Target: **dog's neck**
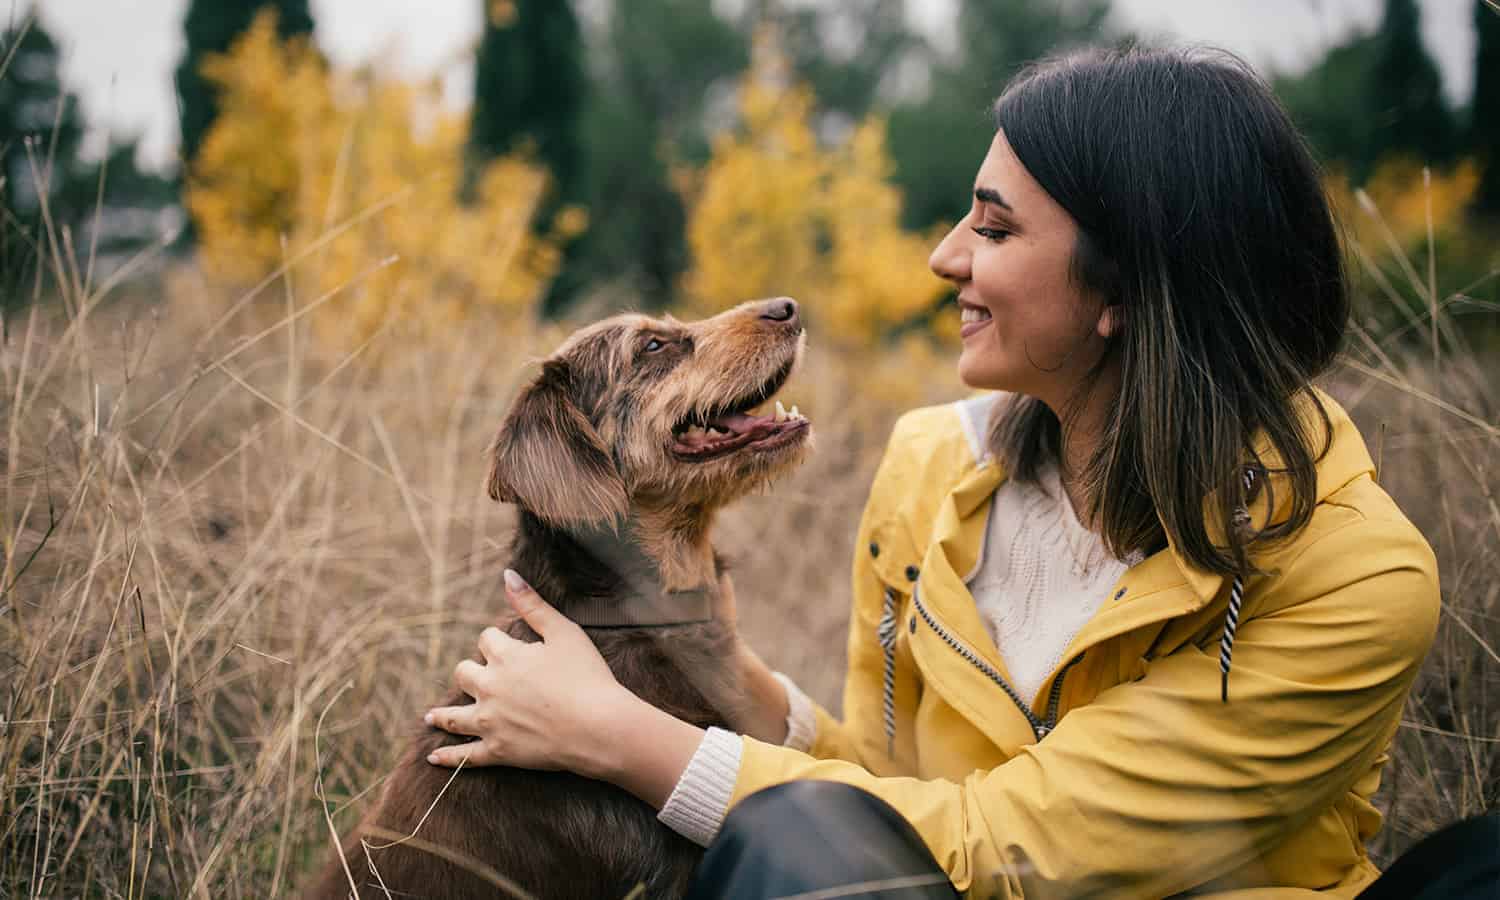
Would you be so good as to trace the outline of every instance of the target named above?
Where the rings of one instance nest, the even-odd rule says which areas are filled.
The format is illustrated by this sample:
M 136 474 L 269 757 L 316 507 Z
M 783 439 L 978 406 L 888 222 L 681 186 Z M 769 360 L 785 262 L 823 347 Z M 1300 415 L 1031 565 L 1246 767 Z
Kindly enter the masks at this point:
M 684 518 L 679 510 L 668 514 L 638 507 L 620 527 L 560 528 L 522 510 L 513 550 L 513 566 L 534 585 L 539 594 L 576 622 L 587 627 L 643 627 L 710 621 L 718 595 L 719 562 L 708 539 L 708 517 Z

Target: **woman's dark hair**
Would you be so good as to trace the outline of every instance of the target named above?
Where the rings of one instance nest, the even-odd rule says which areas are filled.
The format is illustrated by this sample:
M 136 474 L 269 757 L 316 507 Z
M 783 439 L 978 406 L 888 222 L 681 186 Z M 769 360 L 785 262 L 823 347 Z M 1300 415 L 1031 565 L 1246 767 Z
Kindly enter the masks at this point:
M 1089 515 L 1116 556 L 1153 551 L 1169 536 L 1179 552 L 1200 569 L 1225 574 L 1247 571 L 1249 545 L 1294 534 L 1308 522 L 1315 499 L 1315 462 L 1325 452 L 1331 424 L 1308 383 L 1333 363 L 1350 313 L 1338 233 L 1312 156 L 1283 108 L 1249 66 L 1226 52 L 1191 49 L 1083 50 L 1036 64 L 1020 73 L 994 105 L 995 121 L 1028 174 L 1076 221 L 1079 231 L 1072 264 L 1074 280 L 1123 314 L 1095 375 L 1113 355 L 1121 362 L 1121 393 L 1096 451 L 1079 477 L 1090 499 Z M 1018 395 L 996 413 L 991 446 L 1018 478 L 1029 479 L 1059 452 L 1061 422 L 1041 401 Z M 1253 535 L 1234 522 L 1235 508 L 1246 502 L 1245 467 L 1270 470 L 1254 487 L 1290 491 L 1289 516 Z M 1212 540 L 1204 515 L 1212 516 L 1227 545 Z M 1270 444 L 1264 459 L 1251 446 L 1259 434 Z M 1324 433 L 1317 449 L 1311 432 L 1319 420 Z M 1267 500 L 1278 509 L 1286 497 Z

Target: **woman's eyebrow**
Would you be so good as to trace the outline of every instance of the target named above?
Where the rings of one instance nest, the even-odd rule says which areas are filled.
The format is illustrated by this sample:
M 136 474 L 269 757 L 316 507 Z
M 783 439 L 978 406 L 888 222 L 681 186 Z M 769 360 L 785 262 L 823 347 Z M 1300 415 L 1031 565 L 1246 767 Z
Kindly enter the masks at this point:
M 1009 211 L 1014 211 L 1012 207 L 1007 203 L 997 191 L 991 188 L 983 187 L 979 187 L 974 190 L 974 195 L 976 199 L 983 203 L 988 203 L 997 205 Z

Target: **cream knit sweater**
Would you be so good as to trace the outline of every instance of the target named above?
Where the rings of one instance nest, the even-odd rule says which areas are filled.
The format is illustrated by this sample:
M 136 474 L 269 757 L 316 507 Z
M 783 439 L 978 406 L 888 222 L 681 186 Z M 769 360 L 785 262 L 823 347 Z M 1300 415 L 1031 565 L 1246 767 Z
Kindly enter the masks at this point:
M 1056 469 L 1047 469 L 1033 485 L 1008 479 L 996 490 L 981 558 L 967 584 L 1008 673 L 1011 686 L 1037 706 L 1037 694 L 1043 681 L 1060 663 L 1068 644 L 1094 614 L 1129 563 L 1110 556 L 1099 535 L 1081 525 L 1059 483 Z M 710 729 L 658 817 L 665 825 L 703 846 L 710 842 L 721 826 L 739 770 L 740 738 L 722 729 Z M 815 719 L 810 700 L 789 678 L 776 674 L 787 690 L 789 705 L 787 746 L 806 750 L 814 739 Z

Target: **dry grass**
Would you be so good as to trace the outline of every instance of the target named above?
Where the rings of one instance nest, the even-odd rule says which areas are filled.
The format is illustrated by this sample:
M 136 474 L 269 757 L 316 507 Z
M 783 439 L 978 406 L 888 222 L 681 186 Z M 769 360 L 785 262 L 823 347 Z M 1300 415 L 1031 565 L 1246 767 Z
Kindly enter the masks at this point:
M 203 315 L 236 305 L 178 287 L 191 302 L 148 303 L 69 288 L 59 310 L 36 307 L 12 322 L 0 352 L 4 541 L 0 642 L 3 683 L 0 895 L 271 896 L 281 894 L 329 845 L 328 827 L 312 786 L 320 765 L 334 823 L 346 829 L 419 712 L 438 697 L 453 663 L 470 652 L 476 632 L 505 609 L 499 578 L 511 515 L 483 495 L 484 450 L 528 359 L 555 343 L 555 333 L 475 323 L 445 343 L 418 345 L 389 330 L 365 350 L 335 358 L 305 338 L 298 297 L 281 297 L 279 282 L 230 322 Z M 772 495 L 746 499 L 722 524 L 720 542 L 736 559 L 745 627 L 758 645 L 826 698 L 836 693 L 847 593 L 849 547 L 863 492 L 896 407 L 852 396 L 853 379 L 815 353 L 787 393 L 819 420 L 821 453 Z
M 276 281 L 229 319 L 221 311 L 240 305 L 207 289 L 172 292 L 193 302 L 135 300 L 90 286 L 61 267 L 59 303 L 8 322 L 0 356 L 3 565 L 0 602 L 0 895 L 279 897 L 329 848 L 329 827 L 313 784 L 320 770 L 332 823 L 349 826 L 420 709 L 437 696 L 453 663 L 504 606 L 498 579 L 510 514 L 482 497 L 483 450 L 529 357 L 551 345 L 555 333 L 476 323 L 442 344 L 409 342 L 391 328 L 356 353 L 333 357 L 305 338 L 305 299 Z M 1376 848 L 1387 857 L 1438 825 L 1498 804 L 1500 789 L 1500 446 L 1494 376 L 1443 315 L 1438 333 L 1416 319 L 1406 345 L 1360 333 L 1331 388 L 1356 414 L 1380 462 L 1380 478 L 1439 550 L 1446 608 L 1441 632 L 1394 749 L 1384 796 L 1392 817 Z M 742 501 L 721 523 L 718 542 L 736 557 L 744 626 L 754 646 L 832 705 L 842 673 L 851 542 L 864 494 L 891 421 L 902 408 L 959 395 L 947 362 L 923 369 L 902 358 L 821 354 L 814 334 L 812 358 L 787 392 L 817 424 L 819 447 L 811 462 L 769 494 Z M 901 376 L 904 392 L 870 389 L 882 367 Z

